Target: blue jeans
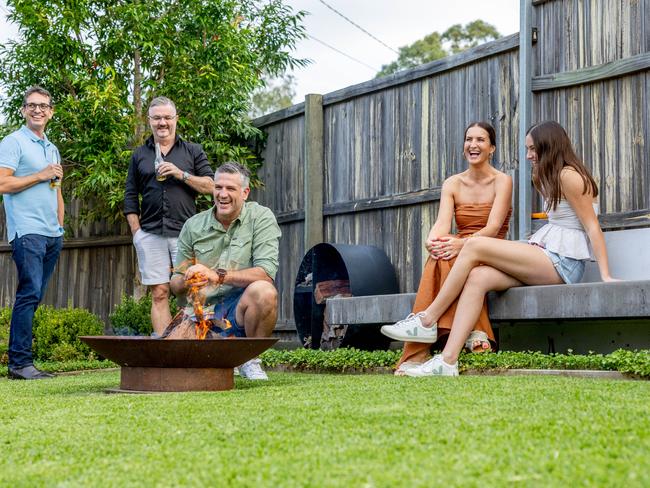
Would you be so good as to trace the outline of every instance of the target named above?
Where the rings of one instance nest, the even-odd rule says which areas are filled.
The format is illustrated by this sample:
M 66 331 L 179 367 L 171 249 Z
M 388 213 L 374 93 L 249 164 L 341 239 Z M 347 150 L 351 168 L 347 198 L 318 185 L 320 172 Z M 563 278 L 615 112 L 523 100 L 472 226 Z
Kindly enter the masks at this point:
M 32 325 L 34 314 L 45 293 L 47 283 L 53 272 L 64 242 L 62 237 L 48 237 L 35 234 L 28 234 L 21 237 L 15 237 L 11 243 L 12 247 L 12 257 L 16 265 L 18 273 L 18 286 L 11 321 L 8 353 L 9 359 L 9 367 L 14 369 L 23 367 L 33 364 L 32 351 Z

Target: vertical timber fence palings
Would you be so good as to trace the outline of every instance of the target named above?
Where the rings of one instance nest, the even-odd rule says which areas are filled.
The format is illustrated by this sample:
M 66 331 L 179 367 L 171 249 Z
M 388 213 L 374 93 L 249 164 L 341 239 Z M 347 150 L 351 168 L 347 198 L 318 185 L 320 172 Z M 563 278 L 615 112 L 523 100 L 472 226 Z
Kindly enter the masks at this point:
M 520 110 L 519 114 L 518 149 L 518 179 L 516 183 L 518 196 L 516 200 L 518 204 L 515 212 L 517 223 L 517 238 L 522 241 L 531 233 L 531 221 L 530 217 L 532 205 L 531 178 L 530 166 L 526 158 L 526 147 L 525 142 L 526 132 L 531 124 L 531 98 L 532 94 L 530 89 L 531 81 L 532 31 L 532 9 L 531 0 L 520 0 L 520 34 L 519 57 L 519 104 Z
M 110 225 L 103 221 L 83 226 L 64 239 L 64 246 L 53 274 L 50 280 L 43 303 L 61 308 L 69 306 L 85 308 L 96 314 L 107 324 L 109 315 L 115 305 L 119 303 L 123 294 L 133 295 L 138 285 L 136 278 L 137 263 L 132 244 L 132 239 L 124 224 Z M 5 218 L 4 209 L 0 203 L 0 271 L 0 307 L 13 306 L 17 282 L 17 276 L 14 263 L 12 259 L 11 246 L 6 240 Z M 76 203 L 66 205 L 66 215 L 73 216 L 78 215 L 80 206 Z
M 323 239 L 327 242 L 376 245 L 384 250 L 396 269 L 401 292 L 415 292 L 425 256 L 420 245 L 435 219 L 442 182 L 448 176 L 465 168 L 462 156 L 462 131 L 469 120 L 488 119 L 497 129 L 498 147 L 495 160 L 502 170 L 517 174 L 515 205 L 521 210 L 513 217 L 510 238 L 525 238 L 531 229 L 530 212 L 541 208 L 530 181 L 530 168 L 525 159 L 524 136 L 530 124 L 551 118 L 565 125 L 576 148 L 594 174 L 601 190 L 601 223 L 606 230 L 650 226 L 650 160 L 645 142 L 650 140 L 650 0 L 585 2 L 581 0 L 521 0 L 521 32 L 432 63 L 323 95 Z M 303 160 L 287 157 L 296 143 L 307 153 L 307 140 L 295 127 L 304 126 L 305 103 L 256 119 L 256 125 L 266 131 L 274 142 L 266 149 L 264 171 L 276 174 L 302 172 Z M 302 241 L 306 204 L 272 206 L 283 194 L 296 191 L 293 178 L 275 178 L 254 196 L 277 211 L 286 243 Z M 284 272 L 280 286 L 282 321 L 290 325 L 293 284 L 301 254 L 293 246 L 280 256 Z
M 395 267 L 401 292 L 415 292 L 425 257 L 421 245 L 436 216 L 443 179 L 466 168 L 462 153 L 463 130 L 470 120 L 489 120 L 497 130 L 496 164 L 501 170 L 518 174 L 516 206 L 525 209 L 513 219 L 509 238 L 525 237 L 530 211 L 541 207 L 531 188 L 521 140 L 529 124 L 552 118 L 565 126 L 578 152 L 592 170 L 601 192 L 601 222 L 605 229 L 650 227 L 650 109 L 650 1 L 521 0 L 521 33 L 473 48 L 460 54 L 323 95 L 309 95 L 304 103 L 258 118 L 254 123 L 268 134 L 260 176 L 265 185 L 250 196 L 275 211 L 283 233 L 280 245 L 280 268 L 275 282 L 280 292 L 279 329 L 290 330 L 293 325 L 292 308 L 293 285 L 303 253 L 316 241 L 374 245 L 384 250 Z M 69 238 L 44 301 L 58 307 L 81 306 L 106 318 L 123 293 L 134 293 L 137 265 L 126 226 L 112 228 L 98 223 Z M 4 227 L 4 214 L 0 214 L 0 305 L 13 303 L 16 276 Z

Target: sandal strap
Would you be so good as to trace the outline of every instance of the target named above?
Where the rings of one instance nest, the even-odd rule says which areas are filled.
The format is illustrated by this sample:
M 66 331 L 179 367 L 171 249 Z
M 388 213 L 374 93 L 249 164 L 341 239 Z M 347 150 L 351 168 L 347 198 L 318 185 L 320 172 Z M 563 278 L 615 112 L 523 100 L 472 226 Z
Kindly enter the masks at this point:
M 474 348 L 473 343 L 478 341 L 479 342 L 489 342 L 488 334 L 483 331 L 477 330 L 473 330 L 469 335 L 465 343 L 465 347 L 471 351 Z

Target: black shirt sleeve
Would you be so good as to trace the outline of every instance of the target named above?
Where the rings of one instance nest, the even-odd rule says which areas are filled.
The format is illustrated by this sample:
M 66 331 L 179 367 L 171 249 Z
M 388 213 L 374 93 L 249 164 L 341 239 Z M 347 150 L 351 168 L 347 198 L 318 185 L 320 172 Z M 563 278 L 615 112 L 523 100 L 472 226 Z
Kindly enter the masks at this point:
M 206 154 L 200 144 L 193 144 L 194 170 L 194 174 L 201 177 L 206 176 L 214 177 L 214 173 L 210 165 Z
M 127 175 L 124 202 L 124 214 L 135 214 L 140 215 L 139 194 L 140 192 L 137 171 L 137 161 L 136 150 L 132 155 Z

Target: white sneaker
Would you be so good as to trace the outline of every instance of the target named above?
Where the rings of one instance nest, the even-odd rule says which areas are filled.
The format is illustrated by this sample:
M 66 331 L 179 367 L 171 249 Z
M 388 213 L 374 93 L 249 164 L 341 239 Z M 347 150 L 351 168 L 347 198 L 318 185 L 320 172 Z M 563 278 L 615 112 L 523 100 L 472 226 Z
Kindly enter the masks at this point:
M 445 363 L 441 355 L 435 355 L 435 356 L 418 367 L 410 368 L 405 371 L 405 375 L 412 377 L 439 376 L 458 376 L 459 374 L 457 361 L 453 366 Z
M 425 315 L 423 311 L 417 314 L 411 313 L 404 319 L 392 325 L 386 325 L 381 327 L 381 333 L 395 340 L 408 342 L 435 343 L 437 339 L 437 323 L 429 328 L 423 326 L 420 318 Z
M 422 362 L 410 361 L 406 361 L 400 365 L 394 372 L 395 377 L 396 376 L 405 376 L 405 374 L 406 370 L 418 367 L 422 365 L 423 364 Z
M 239 368 L 239 373 L 241 377 L 246 379 L 253 380 L 268 380 L 268 376 L 264 371 L 261 366 L 261 360 L 258 358 L 254 358 L 243 364 Z

